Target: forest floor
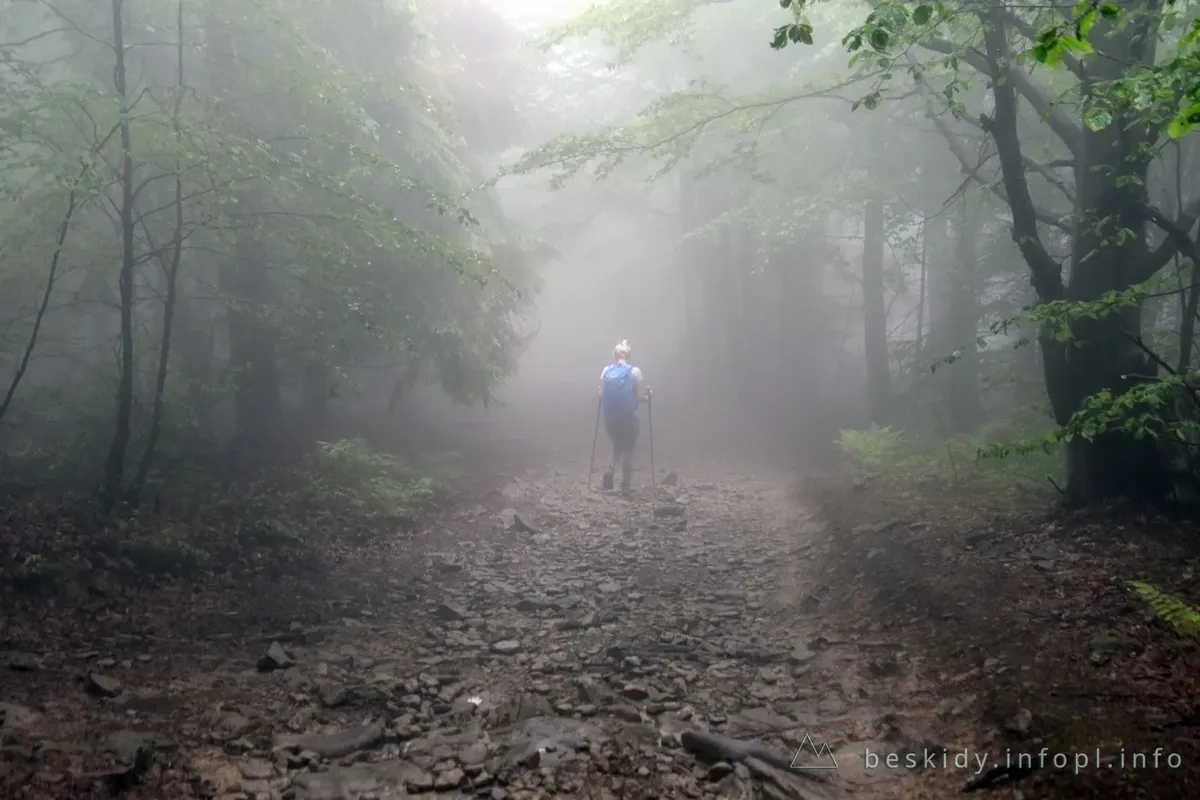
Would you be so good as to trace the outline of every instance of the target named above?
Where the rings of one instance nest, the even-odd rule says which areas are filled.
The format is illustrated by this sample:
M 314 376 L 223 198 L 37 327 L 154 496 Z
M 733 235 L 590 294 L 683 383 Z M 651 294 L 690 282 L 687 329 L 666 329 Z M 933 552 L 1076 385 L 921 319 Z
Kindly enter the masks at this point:
M 1123 582 L 1141 577 L 1169 592 L 1188 580 L 1197 555 L 1167 522 L 1019 514 L 966 492 L 833 474 L 799 481 L 792 475 L 689 463 L 672 486 L 642 487 L 627 498 L 587 488 L 578 464 L 473 480 L 411 533 L 331 556 L 319 570 L 248 574 L 70 599 L 8 599 L 0 632 L 0 796 L 17 798 L 190 797 L 384 800 L 406 796 L 924 798 L 949 797 L 1018 753 L 1047 754 L 1045 768 L 1006 787 L 985 789 L 994 797 L 1200 797 L 1200 739 L 1195 732 L 1199 668 L 1198 652 L 1151 618 Z M 807 735 L 816 750 L 827 742 L 837 767 L 824 756 L 796 752 Z

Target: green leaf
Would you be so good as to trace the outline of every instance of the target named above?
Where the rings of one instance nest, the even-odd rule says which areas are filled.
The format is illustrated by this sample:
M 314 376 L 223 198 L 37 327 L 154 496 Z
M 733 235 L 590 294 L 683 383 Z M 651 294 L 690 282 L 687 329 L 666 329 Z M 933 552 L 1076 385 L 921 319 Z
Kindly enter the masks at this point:
M 870 44 L 875 50 L 880 51 L 886 49 L 890 39 L 890 35 L 885 29 L 879 28 L 875 28 L 870 35 Z
M 1190 132 L 1198 125 L 1200 125 L 1200 102 L 1194 102 L 1174 118 L 1168 126 L 1168 136 L 1173 139 L 1177 139 Z
M 1088 54 L 1095 52 L 1094 47 L 1086 39 L 1074 37 L 1062 37 L 1059 41 L 1062 47 L 1066 50 Z
M 799 23 L 791 25 L 788 31 L 788 37 L 791 42 L 796 43 L 801 43 L 809 45 L 813 45 L 812 30 L 812 26 L 808 23 Z
M 1099 131 L 1109 126 L 1113 120 L 1111 113 L 1102 109 L 1088 109 L 1084 115 L 1084 123 L 1093 131 Z
M 932 17 L 933 10 L 931 6 L 927 5 L 919 5 L 913 10 L 912 17 L 913 23 L 919 26 L 927 25 Z
M 1095 9 L 1089 11 L 1080 17 L 1076 25 L 1076 37 L 1084 41 L 1100 17 Z
M 1174 118 L 1169 124 L 1167 130 L 1168 136 L 1173 140 L 1181 138 L 1191 131 L 1193 127 L 1184 114 Z
M 1108 20 L 1112 20 L 1116 19 L 1120 12 L 1119 6 L 1114 3 L 1106 2 L 1099 5 L 1098 10 L 1101 16 Z
M 787 47 L 789 39 L 789 31 L 790 25 L 784 25 L 775 29 L 770 47 L 775 50 L 781 50 Z

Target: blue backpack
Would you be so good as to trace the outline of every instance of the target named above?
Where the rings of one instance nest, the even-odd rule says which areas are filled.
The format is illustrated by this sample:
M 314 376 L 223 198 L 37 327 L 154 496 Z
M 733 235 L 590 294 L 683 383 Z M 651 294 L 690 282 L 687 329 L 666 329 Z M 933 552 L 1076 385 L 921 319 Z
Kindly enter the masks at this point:
M 638 408 L 638 400 L 635 380 L 632 366 L 628 364 L 615 363 L 607 367 L 603 375 L 603 389 L 601 397 L 601 406 L 606 419 L 624 421 L 635 419 Z

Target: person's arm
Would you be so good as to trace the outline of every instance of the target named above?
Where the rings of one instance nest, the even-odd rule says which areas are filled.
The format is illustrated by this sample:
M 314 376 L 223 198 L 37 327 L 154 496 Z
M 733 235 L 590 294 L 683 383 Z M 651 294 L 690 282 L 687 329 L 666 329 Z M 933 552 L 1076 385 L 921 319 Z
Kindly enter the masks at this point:
M 597 396 L 598 398 L 602 397 L 603 393 L 604 383 L 604 377 L 607 372 L 607 366 L 602 372 L 600 378 L 597 391 Z
M 635 368 L 634 373 L 635 393 L 640 404 L 649 402 L 652 395 L 651 391 L 645 384 L 641 369 Z

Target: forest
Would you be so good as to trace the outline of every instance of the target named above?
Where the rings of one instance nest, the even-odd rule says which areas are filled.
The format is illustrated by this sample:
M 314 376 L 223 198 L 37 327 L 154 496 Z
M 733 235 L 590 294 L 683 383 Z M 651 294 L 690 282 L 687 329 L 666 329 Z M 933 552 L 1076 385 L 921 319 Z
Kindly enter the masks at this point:
M 1200 783 L 1200 598 L 1195 585 L 1199 491 L 1200 18 L 1193 3 L 829 0 L 167 0 L 0 0 L 0 555 L 0 794 L 26 800 L 99 796 L 342 799 L 428 797 L 940 797 L 985 790 L 1002 797 L 1190 797 Z M 644 377 L 632 491 L 606 491 L 619 454 L 595 380 L 626 340 Z

